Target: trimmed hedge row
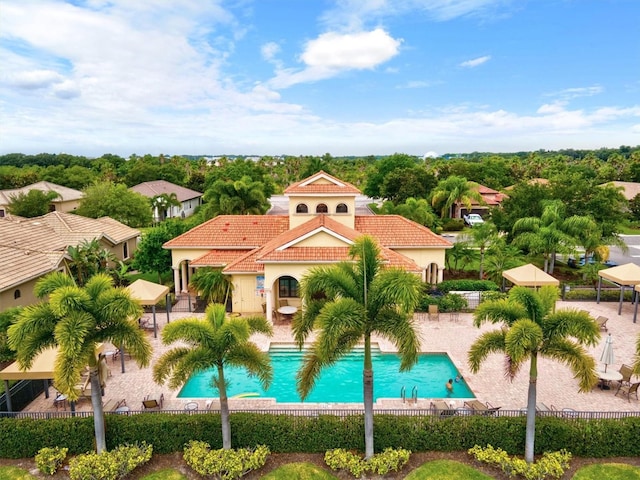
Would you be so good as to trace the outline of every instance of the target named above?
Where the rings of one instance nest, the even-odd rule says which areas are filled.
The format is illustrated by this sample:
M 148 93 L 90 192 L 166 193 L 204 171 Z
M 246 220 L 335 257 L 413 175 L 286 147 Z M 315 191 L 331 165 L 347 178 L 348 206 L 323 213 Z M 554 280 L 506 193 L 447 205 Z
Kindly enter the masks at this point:
M 513 455 L 520 455 L 524 452 L 525 417 L 497 417 L 474 416 L 442 418 L 433 416 L 375 415 L 375 447 L 378 452 L 388 447 L 409 449 L 414 452 L 429 451 L 465 451 L 474 446 L 490 444 Z M 232 443 L 235 448 L 265 445 L 274 453 L 323 453 L 335 447 L 364 452 L 364 428 L 362 415 L 353 415 L 342 418 L 334 415 L 320 415 L 316 417 L 251 413 L 232 413 L 231 418 Z M 640 456 L 640 416 L 617 419 L 583 420 L 542 417 L 536 420 L 536 453 L 566 449 L 577 456 L 591 457 Z M 190 440 L 199 440 L 209 443 L 212 449 L 222 448 L 220 414 L 177 415 L 160 413 L 128 415 L 106 415 L 107 448 L 112 449 L 119 445 L 145 442 L 153 445 L 155 453 L 171 453 L 181 451 Z M 33 458 L 42 447 L 68 447 L 70 455 L 86 452 L 94 447 L 93 419 L 89 417 L 62 419 L 0 418 L 0 458 Z
M 495 282 L 488 280 L 458 279 L 460 280 L 446 280 L 438 284 L 437 285 L 437 289 L 445 293 L 452 291 L 498 291 L 499 287 Z

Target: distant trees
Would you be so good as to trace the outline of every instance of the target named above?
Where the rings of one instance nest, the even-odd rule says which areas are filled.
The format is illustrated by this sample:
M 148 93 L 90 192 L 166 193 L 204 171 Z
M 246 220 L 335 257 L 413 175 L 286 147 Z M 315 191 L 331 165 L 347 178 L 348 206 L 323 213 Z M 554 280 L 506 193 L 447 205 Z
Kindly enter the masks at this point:
M 53 191 L 45 192 L 40 190 L 32 189 L 25 193 L 21 192 L 14 196 L 10 196 L 11 200 L 8 206 L 8 211 L 13 215 L 29 218 L 45 215 L 50 212 L 50 205 L 53 200 L 59 197 L 59 194 Z
M 377 161 L 371 168 L 363 192 L 366 195 L 373 198 L 383 198 L 381 190 L 386 177 L 393 172 L 401 169 L 417 167 L 418 161 L 417 157 L 406 154 L 396 153 Z
M 150 229 L 143 233 L 141 240 L 138 245 L 132 264 L 133 268 L 137 269 L 143 272 L 154 272 L 158 274 L 158 283 L 162 283 L 162 274 L 171 270 L 171 254 L 170 250 L 162 248 L 163 244 L 187 231 L 189 227 L 188 224 L 178 219 L 169 219 L 158 226 Z
M 456 204 L 462 204 L 467 210 L 471 210 L 473 201 L 483 203 L 482 197 L 477 189 L 477 184 L 469 181 L 463 177 L 451 176 L 440 181 L 432 193 L 431 201 L 433 206 L 440 209 L 441 218 L 449 217 L 453 218 L 457 217 Z
M 261 182 L 252 180 L 251 177 L 246 176 L 239 180 L 235 181 L 231 180 L 217 180 L 204 194 L 205 203 L 202 208 L 205 219 L 209 219 L 219 215 L 232 215 L 265 214 L 270 205 L 265 195 L 264 184 Z
M 108 216 L 131 227 L 142 227 L 150 225 L 152 221 L 152 212 L 149 200 L 142 195 L 130 190 L 123 184 L 117 184 L 110 182 L 105 182 L 92 185 L 85 190 L 85 195 L 75 213 L 91 218 L 97 218 Z

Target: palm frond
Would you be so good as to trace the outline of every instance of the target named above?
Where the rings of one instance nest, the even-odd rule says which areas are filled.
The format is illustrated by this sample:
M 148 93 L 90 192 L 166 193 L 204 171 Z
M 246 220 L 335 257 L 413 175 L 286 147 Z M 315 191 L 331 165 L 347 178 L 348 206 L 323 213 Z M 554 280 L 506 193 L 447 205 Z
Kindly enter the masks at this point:
M 550 314 L 545 320 L 545 330 L 549 339 L 572 337 L 587 345 L 595 346 L 601 337 L 600 328 L 588 312 L 575 309 L 563 309 Z
M 376 312 L 386 305 L 394 305 L 399 309 L 405 313 L 413 311 L 419 303 L 421 296 L 421 287 L 422 283 L 417 276 L 406 271 L 396 268 L 390 268 L 381 271 L 371 283 L 368 308 Z
M 483 323 L 488 322 L 495 324 L 498 323 L 504 323 L 509 326 L 519 319 L 527 317 L 527 312 L 523 305 L 521 305 L 509 299 L 499 299 L 497 300 L 481 302 L 474 312 L 474 325 L 479 328 Z
M 58 318 L 52 311 L 48 303 L 39 303 L 41 304 L 32 305 L 25 307 L 21 310 L 15 323 L 10 326 L 7 331 L 9 347 L 15 351 L 19 351 L 19 347 L 23 344 L 29 336 L 36 335 L 53 338 L 53 334 Z
M 541 346 L 544 339 L 544 334 L 542 328 L 534 321 L 527 319 L 521 319 L 512 324 L 505 336 L 505 351 L 514 362 L 520 363 L 525 359 L 530 357 L 532 352 L 537 351 Z
M 477 373 L 479 370 L 482 363 L 490 354 L 499 352 L 506 353 L 505 340 L 505 332 L 502 330 L 494 330 L 482 333 L 471 346 L 468 355 L 469 366 L 472 373 Z
M 297 391 L 302 401 L 304 401 L 310 392 L 314 387 L 317 380 L 324 365 L 321 360 L 316 354 L 315 350 L 310 350 L 304 355 L 302 367 L 296 374 L 297 384 Z
M 62 286 L 50 294 L 49 299 L 49 305 L 54 314 L 59 317 L 63 317 L 71 311 L 82 310 L 88 310 L 90 307 L 91 297 L 81 287 L 69 286 Z
M 153 371 L 153 381 L 159 384 L 164 384 L 171 374 L 175 364 L 181 361 L 192 349 L 188 347 L 174 347 L 166 352 L 158 359 L 154 362 Z
M 84 291 L 89 294 L 91 298 L 96 299 L 104 292 L 114 288 L 113 278 L 105 273 L 99 273 L 90 277 L 84 286 Z
M 511 289 L 509 293 L 509 299 L 523 306 L 527 312 L 526 318 L 538 323 L 542 322 L 543 319 L 547 312 L 546 312 L 543 304 L 537 293 L 533 290 L 529 288 L 521 286 L 516 286 Z
M 557 338 L 547 344 L 540 352 L 544 356 L 566 364 L 574 374 L 574 378 L 578 379 L 580 392 L 588 392 L 594 387 L 598 380 L 598 376 L 595 368 L 596 366 L 594 358 L 579 344 L 571 340 L 564 338 Z
M 54 333 L 56 342 L 64 353 L 64 356 L 73 359 L 78 357 L 85 348 L 87 340 L 93 345 L 93 341 L 89 340 L 90 336 L 95 330 L 95 320 L 89 313 L 80 311 L 73 311 L 64 317 L 56 326 Z
M 292 321 L 292 329 L 293 337 L 299 349 L 302 348 L 309 334 L 313 331 L 316 319 L 322 309 L 327 302 L 324 300 L 311 300 L 306 303 L 305 308 L 297 312 Z
M 268 336 L 272 336 L 273 332 L 273 328 L 271 323 L 267 321 L 265 317 L 261 316 L 252 316 L 248 317 L 244 317 L 249 326 L 251 334 L 258 333 L 263 334 Z
M 273 378 L 273 369 L 271 365 L 271 361 L 268 353 L 261 351 L 253 342 L 247 342 L 240 345 L 228 354 L 226 360 L 226 364 L 245 368 L 249 376 L 254 376 L 258 378 L 263 388 L 268 389 Z
M 43 277 L 37 281 L 34 287 L 34 294 L 39 298 L 43 298 L 59 288 L 65 286 L 69 287 L 77 285 L 71 276 L 61 272 L 53 272 Z
M 401 360 L 400 371 L 406 371 L 411 369 L 417 362 L 418 358 L 417 353 L 420 347 L 420 340 L 416 333 L 417 329 L 412 315 L 407 314 L 390 309 L 385 309 L 378 315 L 375 327 L 375 332 L 379 335 L 394 343 L 398 350 Z

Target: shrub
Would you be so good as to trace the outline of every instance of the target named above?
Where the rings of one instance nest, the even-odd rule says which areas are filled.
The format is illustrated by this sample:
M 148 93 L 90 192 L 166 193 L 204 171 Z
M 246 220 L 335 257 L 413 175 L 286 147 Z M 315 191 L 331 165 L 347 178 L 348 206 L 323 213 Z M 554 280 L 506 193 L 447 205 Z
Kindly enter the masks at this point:
M 362 477 L 365 473 L 370 472 L 379 475 L 385 475 L 392 471 L 397 472 L 408 462 L 411 454 L 409 450 L 402 449 L 386 448 L 383 452 L 376 454 L 371 458 L 366 460 L 344 449 L 335 449 L 327 451 L 324 458 L 326 464 L 333 470 L 346 470 L 356 478 Z
M 452 291 L 496 291 L 500 289 L 495 282 L 488 280 L 461 279 L 459 280 L 446 280 L 437 285 L 439 290 L 446 293 Z
M 439 310 L 442 312 L 455 312 L 460 311 L 467 308 L 468 304 L 467 300 L 462 296 L 458 294 L 451 294 L 449 293 L 440 298 L 439 305 Z
M 191 441 L 185 446 L 183 457 L 186 463 L 195 471 L 199 474 L 205 476 L 210 476 L 216 479 L 225 480 L 230 480 L 239 478 L 250 471 L 260 469 L 266 462 L 267 457 L 270 453 L 269 448 L 263 445 L 258 446 L 255 450 L 246 449 L 228 450 L 223 449 L 211 450 L 208 443 L 200 441 Z
M 69 448 L 53 447 L 54 448 L 46 447 L 39 450 L 35 457 L 36 466 L 40 472 L 46 475 L 54 475 L 62 465 L 66 457 Z
M 442 220 L 442 231 L 462 231 L 465 225 L 463 219 L 459 218 L 447 218 Z
M 548 477 L 555 478 L 561 478 L 568 467 L 572 455 L 564 449 L 557 452 L 545 452 L 537 462 L 529 463 L 522 459 L 509 456 L 505 451 L 499 448 L 496 449 L 489 444 L 485 449 L 476 445 L 467 452 L 479 461 L 500 468 L 509 477 L 520 476 L 528 480 L 542 480 Z
M 120 446 L 111 451 L 105 451 L 99 454 L 94 452 L 90 452 L 78 456 L 72 459 L 69 464 L 69 475 L 72 480 L 117 480 L 123 478 L 139 466 L 148 462 L 151 458 L 153 449 L 151 445 L 146 445 L 144 442 L 140 445 L 126 445 Z

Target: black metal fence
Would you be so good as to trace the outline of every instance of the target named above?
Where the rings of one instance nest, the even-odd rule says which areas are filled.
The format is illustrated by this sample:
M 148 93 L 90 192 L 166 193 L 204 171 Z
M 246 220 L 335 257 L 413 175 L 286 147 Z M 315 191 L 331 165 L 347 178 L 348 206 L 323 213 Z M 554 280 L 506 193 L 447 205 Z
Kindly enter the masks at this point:
M 523 417 L 527 414 L 523 409 L 517 410 L 476 411 L 455 409 L 440 410 L 428 409 L 386 409 L 374 411 L 374 415 L 410 416 L 433 419 L 435 421 L 455 417 L 462 417 L 485 416 L 493 418 L 506 417 Z M 631 417 L 640 417 L 640 411 L 578 411 L 566 409 L 567 410 L 536 411 L 536 417 L 554 417 L 572 420 L 586 420 L 619 419 Z M 333 416 L 341 418 L 364 415 L 364 410 L 348 409 L 337 409 L 273 410 L 269 409 L 259 410 L 231 410 L 229 414 L 244 413 L 271 415 L 282 415 L 311 418 L 322 416 Z M 14 412 L 0 411 L 0 417 L 9 418 L 25 418 L 40 419 L 86 417 L 92 417 L 94 412 L 88 411 Z M 169 414 L 174 415 L 195 415 L 220 414 L 220 410 L 194 410 L 190 411 L 180 410 L 131 410 L 120 412 L 105 412 L 105 415 Z

